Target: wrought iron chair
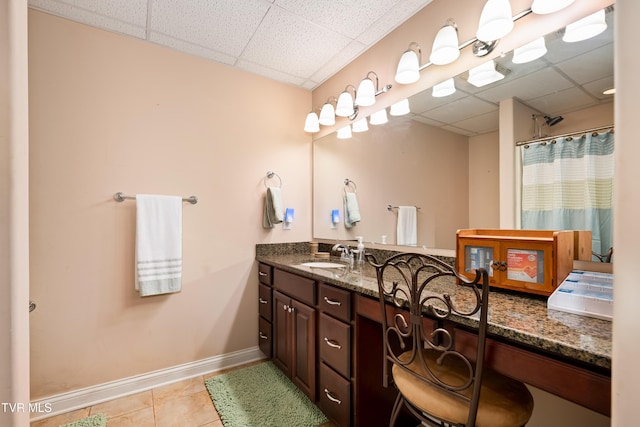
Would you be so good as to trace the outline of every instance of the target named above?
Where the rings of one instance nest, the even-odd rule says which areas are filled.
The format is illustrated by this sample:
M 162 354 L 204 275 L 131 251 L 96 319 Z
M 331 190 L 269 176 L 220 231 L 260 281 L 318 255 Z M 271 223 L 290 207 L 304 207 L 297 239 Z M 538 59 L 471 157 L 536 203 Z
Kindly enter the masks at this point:
M 612 261 L 613 251 L 613 247 L 610 247 L 607 252 L 606 254 L 601 254 L 594 251 L 592 251 L 592 255 L 597 258 L 600 262 L 607 263 L 611 263 Z
M 489 289 L 487 271 L 479 269 L 473 282 L 458 274 L 451 266 L 432 256 L 414 253 L 396 255 L 379 264 L 372 254 L 366 254 L 366 259 L 376 270 L 382 319 L 384 353 L 383 386 L 388 387 L 390 365 L 392 380 L 399 392 L 391 416 L 389 425 L 394 426 L 400 412 L 404 406 L 426 426 L 499 427 L 517 427 L 527 424 L 533 409 L 533 399 L 525 384 L 484 368 L 485 344 L 486 339 Z M 455 334 L 447 329 L 447 319 L 461 321 L 467 318 L 467 324 L 477 325 L 477 346 L 471 353 L 466 349 L 456 347 Z M 388 320 L 386 307 L 390 304 L 399 309 Z

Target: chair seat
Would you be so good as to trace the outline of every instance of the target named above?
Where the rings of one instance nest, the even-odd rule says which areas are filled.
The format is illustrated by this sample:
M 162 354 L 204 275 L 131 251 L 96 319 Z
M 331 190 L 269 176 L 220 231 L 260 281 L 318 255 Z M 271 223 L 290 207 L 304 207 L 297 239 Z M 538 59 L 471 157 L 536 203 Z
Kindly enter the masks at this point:
M 533 397 L 524 384 L 485 368 L 483 377 L 476 423 L 476 427 L 518 427 L 527 424 L 533 409 Z M 435 385 L 416 377 L 405 369 L 408 369 L 425 378 L 429 377 L 421 362 L 415 361 L 403 368 L 394 363 L 392 373 L 395 384 L 406 400 L 416 408 L 437 418 L 453 423 L 466 424 L 469 410 L 468 402 L 449 393 Z M 442 366 L 437 365 L 436 360 L 440 353 L 430 350 L 424 350 L 425 359 L 433 372 L 447 384 L 462 385 L 468 376 L 467 367 L 458 359 L 448 356 Z M 459 393 L 469 398 L 472 393 L 472 386 Z M 400 360 L 409 360 L 408 352 L 400 355 Z

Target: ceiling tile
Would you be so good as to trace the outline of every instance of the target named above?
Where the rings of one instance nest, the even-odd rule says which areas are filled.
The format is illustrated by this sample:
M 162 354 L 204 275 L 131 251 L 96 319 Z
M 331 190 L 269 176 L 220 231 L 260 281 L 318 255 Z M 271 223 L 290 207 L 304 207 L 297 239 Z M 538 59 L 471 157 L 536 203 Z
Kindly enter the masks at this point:
M 485 90 L 475 95 L 481 98 L 495 103 L 507 98 L 516 97 L 524 101 L 561 90 L 566 89 L 572 86 L 571 82 L 564 77 L 552 68 L 546 68 L 517 79 L 505 79 L 505 82 L 494 86 L 490 86 Z
M 561 114 L 578 110 L 587 106 L 593 105 L 594 101 L 592 97 L 588 95 L 582 90 L 576 87 L 571 88 L 527 101 L 527 104 L 532 107 L 540 111 L 550 115 Z
M 555 66 L 570 77 L 578 84 L 583 84 L 591 82 L 613 74 L 613 65 L 614 57 L 612 45 L 606 45 L 593 50 L 586 54 L 580 55 L 559 63 Z
M 147 12 L 147 0 L 67 0 L 63 1 L 47 0 L 28 0 L 29 7 L 92 26 L 140 38 L 145 38 L 145 31 Z
M 334 55 L 348 45 L 350 40 L 344 36 L 326 29 L 297 16 L 278 8 L 271 8 L 244 51 L 242 58 L 259 65 L 268 66 L 283 72 L 302 77 L 309 77 L 324 64 L 332 59 Z
M 150 26 L 151 31 L 166 35 L 226 54 L 235 56 L 239 56 L 262 21 L 270 6 L 259 0 L 246 0 L 240 1 L 230 0 L 153 0 L 151 9 Z
M 290 12 L 347 37 L 354 39 L 364 32 L 368 27 L 386 14 L 400 0 L 380 0 L 374 1 L 358 0 L 333 2 L 328 6 L 326 0 L 276 0 L 275 4 Z
M 442 122 L 453 123 L 464 120 L 489 112 L 497 107 L 494 105 L 474 97 L 466 97 L 443 105 L 421 114 L 423 115 Z
M 433 0 L 405 0 L 397 3 L 397 5 L 386 13 L 361 34 L 357 37 L 359 41 L 367 45 L 372 45 L 378 41 L 425 6 L 429 4 Z M 398 52 L 398 61 L 403 52 Z
M 320 68 L 311 75 L 311 79 L 319 83 L 323 82 L 334 74 L 336 70 L 340 70 L 366 49 L 366 46 L 357 41 L 352 41 L 332 58 L 324 63 L 320 64 Z M 356 88 L 359 82 L 346 82 L 345 86 L 352 83 Z M 361 77 L 364 79 L 364 75 Z
M 148 37 L 149 41 L 186 53 L 204 58 L 227 65 L 236 65 L 237 57 L 209 49 L 196 44 L 191 43 L 168 36 L 161 33 L 151 32 Z
M 305 79 L 266 67 L 261 66 L 244 60 L 240 60 L 237 64 L 237 67 L 255 74 L 261 75 L 272 79 L 297 86 L 304 84 Z

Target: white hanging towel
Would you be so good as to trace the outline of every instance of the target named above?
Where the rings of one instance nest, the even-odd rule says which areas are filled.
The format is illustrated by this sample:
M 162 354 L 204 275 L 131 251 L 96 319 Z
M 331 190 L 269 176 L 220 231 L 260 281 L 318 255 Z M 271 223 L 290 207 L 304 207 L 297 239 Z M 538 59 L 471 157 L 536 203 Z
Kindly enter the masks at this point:
M 397 229 L 397 245 L 402 245 L 417 246 L 417 208 L 414 206 L 399 206 L 398 210 Z
M 178 196 L 150 195 L 136 195 L 136 264 L 135 289 L 143 296 L 149 296 L 177 292 L 181 290 L 182 262 L 182 198 Z
M 284 218 L 284 210 L 282 202 L 281 189 L 278 187 L 268 187 L 266 191 L 263 218 L 263 228 L 274 228 L 276 224 L 282 223 Z

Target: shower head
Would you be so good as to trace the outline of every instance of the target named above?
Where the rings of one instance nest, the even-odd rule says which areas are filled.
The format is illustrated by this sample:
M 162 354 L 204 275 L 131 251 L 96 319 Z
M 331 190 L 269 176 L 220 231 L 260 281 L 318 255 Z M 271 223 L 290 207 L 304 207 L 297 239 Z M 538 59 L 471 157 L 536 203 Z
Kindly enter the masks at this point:
M 550 117 L 545 115 L 544 118 L 547 125 L 550 126 L 550 127 L 555 125 L 564 119 L 562 116 Z

